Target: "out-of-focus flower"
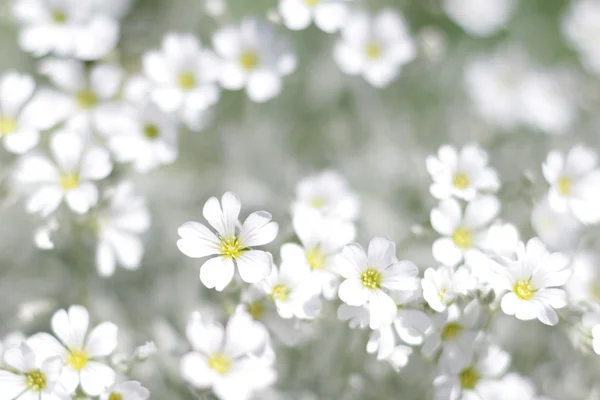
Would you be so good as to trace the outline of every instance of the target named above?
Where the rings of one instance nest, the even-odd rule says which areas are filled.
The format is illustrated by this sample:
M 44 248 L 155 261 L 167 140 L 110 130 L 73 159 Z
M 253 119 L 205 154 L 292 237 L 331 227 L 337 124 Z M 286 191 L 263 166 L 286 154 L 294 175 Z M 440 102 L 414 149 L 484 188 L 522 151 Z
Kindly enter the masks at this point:
M 464 267 L 459 267 L 455 272 L 453 268 L 445 266 L 441 266 L 436 269 L 432 268 L 428 268 L 424 273 L 424 277 L 421 282 L 423 293 L 423 297 L 431 308 L 438 312 L 442 312 L 460 295 L 472 288 L 472 278 L 468 269 Z
M 271 384 L 275 378 L 275 372 L 268 361 L 258 356 L 259 351 L 264 347 L 266 339 L 263 329 L 246 313 L 236 312 L 230 318 L 225 328 L 219 324 L 193 319 L 188 324 L 186 331 L 188 339 L 192 346 L 193 350 L 182 357 L 180 367 L 183 379 L 199 389 L 212 389 L 219 399 L 226 400 L 246 399 L 255 390 L 263 389 Z
M 164 36 L 160 50 L 147 52 L 143 57 L 143 67 L 144 73 L 149 82 L 149 95 L 152 101 L 166 113 L 177 113 L 185 124 L 191 129 L 196 130 L 202 126 L 206 110 L 220 99 L 220 93 L 216 80 L 221 69 L 218 60 L 212 51 L 203 47 L 197 38 L 190 34 L 171 34 Z
M 62 131 L 53 135 L 50 142 L 50 149 L 55 162 L 50 161 L 47 157 L 37 154 L 26 155 L 22 160 L 16 178 L 21 183 L 34 185 L 36 189 L 29 199 L 26 206 L 27 211 L 31 213 L 39 213 L 45 217 L 54 212 L 64 199 L 71 210 L 79 214 L 85 214 L 98 200 L 98 190 L 93 181 L 99 180 L 108 176 L 112 169 L 109 153 L 105 149 L 98 147 L 88 147 L 85 139 L 81 135 Z
M 507 264 L 506 268 L 500 268 L 496 269 L 498 285 L 507 292 L 501 297 L 501 308 L 505 314 L 512 315 L 521 320 L 530 320 L 537 319 L 548 325 L 554 325 L 558 323 L 558 316 L 555 310 L 565 307 L 567 303 L 566 291 L 560 288 L 567 282 L 571 275 L 571 271 L 568 267 L 569 259 L 560 253 L 549 253 L 539 238 L 533 238 L 528 241 L 526 246 L 521 242 L 516 251 L 517 261 L 506 260 Z
M 22 342 L 26 340 L 26 337 L 20 332 L 13 332 L 6 335 L 0 342 L 0 365 L 4 365 L 4 354 L 7 349 L 14 347 L 19 346 Z
M 492 36 L 505 26 L 515 10 L 517 4 L 517 0 L 492 0 L 484 2 L 476 0 L 443 0 L 443 6 L 444 10 L 449 17 L 471 35 L 476 36 Z
M 278 224 L 271 221 L 271 214 L 264 211 L 254 212 L 247 217 L 240 230 L 236 233 L 241 204 L 239 198 L 231 192 L 226 192 L 220 202 L 215 196 L 208 199 L 203 208 L 203 216 L 217 232 L 217 235 L 211 231 L 203 224 L 191 221 L 184 224 L 177 230 L 181 238 L 176 242 L 180 251 L 191 258 L 200 258 L 214 255 L 200 267 L 200 280 L 207 287 L 222 291 L 233 279 L 235 264 L 243 281 L 250 283 L 257 283 L 269 275 L 272 267 L 272 257 L 270 253 L 252 249 L 252 247 L 265 245 L 274 240 L 278 232 Z
M 213 45 L 218 55 L 222 60 L 220 68 L 219 81 L 222 87 L 229 90 L 239 90 L 245 87 L 249 98 L 256 102 L 264 102 L 278 96 L 282 88 L 282 77 L 290 74 L 296 69 L 296 58 L 283 39 L 276 37 L 270 26 L 253 18 L 246 18 L 237 26 L 226 26 L 222 28 L 213 35 Z
M 570 44 L 574 48 L 580 53 L 582 64 L 587 68 L 596 72 L 600 72 L 600 44 L 595 39 L 600 33 L 600 2 L 596 0 L 580 0 L 570 2 L 568 8 L 564 14 L 562 20 L 562 29 L 563 33 Z
M 548 398 L 536 395 L 537 389 L 531 380 L 514 372 L 506 374 L 503 378 L 492 383 L 490 390 L 486 391 L 486 400 L 520 400 L 524 399 L 531 400 L 549 400 Z
M 100 396 L 100 400 L 145 400 L 149 398 L 150 394 L 149 390 L 142 386 L 139 382 L 135 381 L 128 381 L 118 384 L 107 390 Z
M 90 0 L 19 0 L 15 2 L 13 11 L 16 18 L 23 26 L 20 33 L 19 42 L 21 48 L 37 57 L 45 56 L 52 53 L 62 57 L 73 57 L 84 60 L 96 60 L 105 56 L 116 46 L 119 35 L 119 28 L 117 20 L 101 9 L 94 7 L 94 1 Z
M 318 28 L 329 33 L 333 33 L 342 27 L 348 12 L 347 0 L 279 0 L 279 11 L 284 23 L 289 29 L 296 30 L 301 30 L 307 28 L 313 20 Z
M 89 313 L 83 306 L 72 306 L 67 310 L 60 310 L 55 313 L 51 320 L 52 329 L 59 340 L 47 333 L 39 333 L 34 335 L 28 340 L 28 344 L 37 352 L 50 356 L 58 356 L 65 364 L 60 379 L 60 383 L 70 393 L 74 393 L 79 386 L 87 394 L 91 396 L 98 396 L 108 387 L 113 386 L 115 379 L 115 371 L 101 360 L 110 355 L 117 347 L 118 326 L 110 322 L 104 322 L 98 325 L 87 334 L 89 326 Z
M 557 212 L 550 206 L 547 195 L 544 198 L 538 201 L 531 213 L 531 224 L 540 239 L 548 246 L 556 250 L 560 250 L 572 248 L 580 237 L 584 226 L 568 211 Z
M 600 273 L 598 256 L 588 251 L 575 254 L 572 258 L 570 265 L 572 271 L 572 275 L 565 286 L 570 302 L 573 306 L 579 306 L 584 305 L 593 309 L 600 311 Z
M 556 151 L 550 152 L 543 166 L 543 173 L 546 180 L 551 186 L 548 196 L 550 207 L 557 212 L 563 212 L 568 211 L 584 224 L 594 224 L 600 222 L 600 209 L 598 205 L 600 201 L 600 169 L 597 164 L 597 155 L 593 150 L 578 144 L 572 148 L 566 156 Z
M 445 145 L 438 150 L 437 156 L 428 156 L 426 160 L 427 169 L 433 180 L 429 191 L 435 198 L 444 199 L 451 197 L 457 197 L 468 201 L 473 199 L 478 193 L 494 193 L 499 189 L 500 183 L 496 171 L 488 166 L 488 153 L 475 144 L 463 147 L 459 153 L 453 146 Z
M 99 274 L 105 277 L 111 276 L 115 270 L 117 262 L 125 268 L 132 270 L 139 267 L 143 253 L 143 245 L 139 235 L 150 227 L 151 217 L 143 197 L 135 195 L 133 185 L 130 181 L 124 181 L 117 186 L 111 196 L 109 205 L 105 208 L 100 210 L 93 218 L 95 232 L 98 238 L 98 243 L 96 253 L 96 262 Z
M 375 87 L 385 87 L 398 76 L 403 65 L 413 60 L 416 53 L 416 47 L 409 33 L 405 22 L 401 16 L 392 10 L 385 10 L 373 17 L 364 11 L 355 11 L 348 16 L 341 30 L 341 38 L 336 44 L 334 50 L 334 58 L 341 70 L 346 74 L 363 76 L 365 80 Z
M 395 252 L 395 244 L 386 238 L 376 237 L 370 241 L 367 255 L 359 244 L 351 244 L 344 247 L 338 266 L 338 271 L 345 280 L 340 285 L 338 294 L 341 300 L 351 306 L 358 306 L 367 305 L 369 309 L 370 325 L 371 329 L 377 329 L 383 325 L 388 325 L 394 320 L 397 310 L 395 302 L 384 289 L 392 292 L 397 291 L 411 291 L 418 288 L 419 282 L 416 276 L 419 269 L 410 261 L 398 261 Z
M 467 204 L 464 214 L 458 201 L 451 199 L 442 200 L 437 207 L 431 211 L 431 224 L 436 231 L 445 236 L 433 242 L 432 252 L 435 259 L 444 265 L 453 266 L 465 259 L 468 263 L 469 253 L 482 251 L 487 243 L 488 228 L 500 211 L 500 202 L 495 196 L 479 196 Z

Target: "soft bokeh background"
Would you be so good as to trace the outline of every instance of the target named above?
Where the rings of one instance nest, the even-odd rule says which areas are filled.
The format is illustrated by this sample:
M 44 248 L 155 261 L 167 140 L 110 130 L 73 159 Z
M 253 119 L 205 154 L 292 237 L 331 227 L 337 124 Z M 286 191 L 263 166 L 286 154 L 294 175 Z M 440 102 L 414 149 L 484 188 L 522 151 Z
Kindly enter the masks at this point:
M 355 4 L 376 11 L 390 5 L 404 15 L 420 50 L 416 60 L 406 66 L 398 79 L 385 89 L 375 89 L 357 77 L 344 76 L 333 61 L 332 47 L 336 37 L 313 28 L 295 33 L 278 26 L 278 32 L 289 39 L 298 56 L 298 70 L 285 80 L 282 95 L 265 104 L 254 104 L 241 92 L 224 92 L 214 111 L 212 125 L 200 132 L 182 131 L 178 162 L 134 179 L 148 199 L 153 217 L 142 268 L 134 273 L 120 269 L 108 281 L 97 277 L 94 264 L 94 242 L 90 237 L 63 238 L 58 252 L 36 250 L 31 237 L 37 220 L 25 214 L 21 202 L 4 189 L 0 220 L 0 335 L 17 328 L 30 332 L 46 328 L 53 310 L 75 303 L 85 303 L 98 316 L 113 320 L 122 328 L 122 350 L 154 339 L 161 350 L 156 358 L 134 371 L 134 376 L 151 389 L 153 399 L 194 399 L 177 377 L 177 355 L 182 352 L 184 325 L 191 310 L 225 314 L 229 300 L 203 288 L 198 281 L 199 262 L 183 256 L 175 246 L 177 226 L 188 220 L 200 220 L 204 200 L 230 189 L 241 196 L 244 214 L 261 208 L 271 212 L 282 228 L 278 241 L 269 248 L 276 254 L 278 244 L 292 235 L 288 210 L 298 179 L 327 167 L 343 173 L 360 196 L 363 211 L 359 222 L 359 242 L 365 244 L 374 235 L 387 235 L 398 243 L 399 257 L 414 260 L 422 269 L 435 265 L 429 249 L 436 235 L 427 228 L 429 212 L 435 202 L 428 192 L 430 179 L 425 168 L 425 157 L 447 142 L 458 146 L 475 141 L 488 150 L 502 181 L 503 218 L 519 226 L 525 239 L 534 234 L 529 222 L 532 204 L 547 188 L 541 174 L 541 164 L 550 149 L 566 150 L 578 142 L 599 149 L 600 79 L 582 68 L 575 53 L 567 46 L 560 29 L 560 16 L 569 3 L 564 0 L 521 0 L 506 29 L 491 38 L 472 38 L 444 14 L 438 0 L 370 1 Z M 328 305 L 322 318 L 310 326 L 305 343 L 296 349 L 277 348 L 279 378 L 273 399 L 431 399 L 432 368 L 416 354 L 400 374 L 365 353 L 366 334 L 351 330 L 335 318 L 335 305 Z M 486 123 L 473 108 L 463 84 L 464 62 L 474 55 L 490 53 L 505 42 L 522 46 L 538 66 L 564 68 L 570 75 L 569 87 L 580 106 L 576 120 L 566 134 L 554 136 L 523 127 L 508 131 Z M 514 369 L 535 379 L 544 392 L 556 399 L 588 399 L 597 376 L 598 362 L 575 353 L 563 329 L 552 329 L 507 318 L 497 318 L 493 329 L 514 356 Z M 206 43 L 221 24 L 249 15 L 266 16 L 276 5 L 274 1 L 229 1 L 229 13 L 219 21 L 205 14 L 202 0 L 137 0 L 122 24 L 122 39 L 115 57 L 131 72 L 138 72 L 141 53 L 158 46 L 165 32 L 194 32 Z M 12 69 L 35 73 L 35 60 L 17 48 L 17 26 L 10 18 L 10 0 L 0 1 L 0 72 Z M 8 167 L 14 159 L 2 152 L 0 162 Z

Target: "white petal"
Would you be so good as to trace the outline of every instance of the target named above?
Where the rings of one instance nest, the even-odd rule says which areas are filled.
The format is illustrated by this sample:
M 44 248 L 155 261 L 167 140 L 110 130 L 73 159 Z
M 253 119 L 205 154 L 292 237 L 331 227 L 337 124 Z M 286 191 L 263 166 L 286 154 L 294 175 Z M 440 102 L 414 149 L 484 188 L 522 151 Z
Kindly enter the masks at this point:
M 26 209 L 28 213 L 40 213 L 42 217 L 46 217 L 56 210 L 60 204 L 63 198 L 63 192 L 58 186 L 48 185 L 40 188 L 29 198 L 26 205 Z
M 492 222 L 492 221 L 498 214 L 500 210 L 500 202 L 495 196 L 481 196 L 472 200 L 467 206 L 465 211 L 464 222 L 466 226 L 476 230 Z
M 94 358 L 108 356 L 116 349 L 117 345 L 118 328 L 114 323 L 108 322 L 103 322 L 94 328 L 90 333 L 85 346 L 89 356 Z
M 62 131 L 53 135 L 50 141 L 50 148 L 55 159 L 63 171 L 72 172 L 77 170 L 84 147 L 83 136 L 73 133 Z
M 432 209 L 430 218 L 432 226 L 438 233 L 445 235 L 451 235 L 457 229 L 461 222 L 462 218 L 462 213 L 460 205 L 456 200 L 452 199 L 441 200 L 438 206 L 439 207 Z
M 256 283 L 268 276 L 272 268 L 272 256 L 267 252 L 256 250 L 252 250 L 248 251 L 244 251 L 236 261 L 239 273 L 243 281 L 249 283 Z
M 99 241 L 96 252 L 96 265 L 100 276 L 104 277 L 108 277 L 113 275 L 116 267 L 115 255 L 110 245 L 107 241 Z
M 97 204 L 99 195 L 98 190 L 95 185 L 89 182 L 84 182 L 77 187 L 70 190 L 65 194 L 65 199 L 71 210 L 79 214 L 84 214 L 88 212 L 91 207 Z
M 300 0 L 281 0 L 279 4 L 279 12 L 285 24 L 289 29 L 296 30 L 302 30 L 309 26 L 311 22 L 311 11 L 307 4 Z
M 391 324 L 395 318 L 397 313 L 397 307 L 392 298 L 381 290 L 376 290 L 371 292 L 369 300 L 370 328 L 373 329 L 378 329 L 383 326 Z
M 125 268 L 131 270 L 137 269 L 141 262 L 144 250 L 142 242 L 138 237 L 127 232 L 119 231 L 115 229 L 111 229 L 104 234 L 107 241 L 109 241 L 115 253 L 116 258 L 121 265 Z
M 70 348 L 83 348 L 84 340 L 89 324 L 89 315 L 87 311 L 84 307 L 75 305 L 70 307 L 68 312 L 63 309 L 58 311 L 53 315 L 51 323 L 52 329 L 61 342 Z
M 108 54 L 111 50 L 115 48 L 119 38 L 119 26 L 116 20 L 106 15 L 100 14 L 95 14 L 89 22 L 75 33 L 76 43 L 75 56 L 80 59 L 87 60 L 96 60 L 101 58 Z
M 448 238 L 440 238 L 433 243 L 432 250 L 433 257 L 439 262 L 445 265 L 453 266 L 459 263 L 462 259 L 462 252 L 457 248 L 452 239 Z
M 551 307 L 547 305 L 541 304 L 539 308 L 538 307 L 538 312 L 537 317 L 539 321 L 547 325 L 551 325 L 552 326 L 557 324 L 559 320 L 557 313 Z
M 214 288 L 218 291 L 222 291 L 231 281 L 233 277 L 235 268 L 232 260 L 217 256 L 206 261 L 200 268 L 200 281 L 208 288 Z
M 359 74 L 364 67 L 364 60 L 356 49 L 341 41 L 339 41 L 334 48 L 334 58 L 341 71 L 347 74 L 351 75 L 355 75 Z
M 16 179 L 26 183 L 36 183 L 40 182 L 49 183 L 58 183 L 60 177 L 57 168 L 45 157 L 37 155 L 28 155 L 23 157 L 16 173 Z
M 338 292 L 340 299 L 347 304 L 353 306 L 361 306 L 366 303 L 369 298 L 369 291 L 363 286 L 359 280 L 355 279 L 347 279 L 341 283 Z
M 180 369 L 183 379 L 199 389 L 205 389 L 211 387 L 214 381 L 218 379 L 218 373 L 214 370 L 209 368 L 207 363 L 208 361 L 206 356 L 196 352 L 192 352 L 184 355 L 181 360 Z
M 259 103 L 265 102 L 275 97 L 280 93 L 282 85 L 281 78 L 273 72 L 268 70 L 260 70 L 252 73 L 249 77 L 246 90 L 250 99 Z
M 28 389 L 24 376 L 15 374 L 11 372 L 0 370 L 0 400 L 13 400 L 17 398 L 20 393 L 22 393 Z
M 419 281 L 416 277 L 418 273 L 418 267 L 409 261 L 400 261 L 390 266 L 383 271 L 382 287 L 391 290 L 395 290 L 412 291 L 418 289 L 419 285 Z
M 264 346 L 266 338 L 265 331 L 260 323 L 257 323 L 248 313 L 236 311 L 230 318 L 226 326 L 225 343 L 225 348 L 226 354 L 233 358 L 238 358 L 244 355 L 255 352 L 260 348 Z
M 35 87 L 35 82 L 31 76 L 13 72 L 9 72 L 2 76 L 0 83 L 0 109 L 4 115 L 15 116 L 22 107 L 25 102 L 31 97 Z
M 9 151 L 18 154 L 22 154 L 32 149 L 38 144 L 39 140 L 39 131 L 31 129 L 25 130 L 20 130 L 9 135 L 4 138 L 4 147 Z
M 81 385 L 82 388 L 85 393 L 91 396 L 97 396 L 115 383 L 116 374 L 114 370 L 108 366 L 102 363 L 94 361 L 90 361 L 80 373 Z
M 178 233 L 182 239 L 177 241 L 177 246 L 182 253 L 192 258 L 200 258 L 210 255 L 219 254 L 220 250 L 219 251 L 220 242 L 216 235 L 212 232 L 203 224 L 191 221 L 179 226 Z
M 238 219 L 241 206 L 241 203 L 238 197 L 232 192 L 228 192 L 223 195 L 221 203 L 214 197 L 209 198 L 203 207 L 203 217 L 209 222 L 211 226 L 217 230 L 220 235 L 226 238 L 231 237 L 235 234 L 235 229 Z
M 392 241 L 384 237 L 375 237 L 370 241 L 368 249 L 368 263 L 369 267 L 378 267 L 379 269 L 383 269 L 395 262 L 397 259 L 395 245 Z
M 355 243 L 352 243 L 344 247 L 336 265 L 337 271 L 343 278 L 354 278 L 359 277 L 362 271 L 367 268 L 368 264 L 367 256 L 361 246 Z
M 347 16 L 347 7 L 345 4 L 337 2 L 325 2 L 318 5 L 314 11 L 315 15 L 314 14 L 315 25 L 325 32 L 332 33 L 341 28 Z
M 216 353 L 220 351 L 224 344 L 224 329 L 220 324 L 212 322 L 208 322 L 198 319 L 193 319 L 188 324 L 186 328 L 186 335 L 192 346 L 196 350 L 208 355 Z
M 244 247 L 260 246 L 272 242 L 278 234 L 278 224 L 274 222 L 271 222 L 272 216 L 268 212 L 262 211 L 254 212 L 248 216 L 243 225 L 239 235 L 239 239 L 243 246 Z
M 123 78 L 123 73 L 122 69 L 114 65 L 106 64 L 100 64 L 93 68 L 90 74 L 90 81 L 93 91 L 102 99 L 109 99 L 116 95 L 121 85 Z
M 81 161 L 80 172 L 80 178 L 83 180 L 98 180 L 106 178 L 112 170 L 112 164 L 110 160 L 110 154 L 102 148 L 96 147 L 85 152 Z

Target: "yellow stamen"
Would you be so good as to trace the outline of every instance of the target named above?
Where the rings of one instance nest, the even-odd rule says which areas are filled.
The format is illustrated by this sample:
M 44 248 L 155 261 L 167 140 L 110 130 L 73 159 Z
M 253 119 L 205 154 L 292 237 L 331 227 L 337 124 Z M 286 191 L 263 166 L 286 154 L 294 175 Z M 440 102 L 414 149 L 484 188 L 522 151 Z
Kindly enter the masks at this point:
M 88 110 L 96 106 L 98 99 L 95 93 L 89 90 L 82 90 L 75 94 L 75 99 L 78 105 L 81 109 Z
M 377 269 L 373 268 L 369 268 L 362 273 L 360 279 L 363 286 L 368 289 L 373 290 L 379 289 L 381 285 L 382 278 L 382 274 Z
M 458 323 L 454 322 L 450 322 L 444 326 L 441 336 L 442 340 L 447 340 L 456 338 L 464 329 L 462 325 Z
M 208 367 L 223 375 L 227 374 L 230 370 L 232 366 L 232 362 L 226 355 L 222 354 L 214 354 L 208 358 Z
M 522 300 L 529 300 L 533 297 L 536 290 L 535 289 L 529 280 L 519 280 L 514 284 L 513 289 L 514 293 Z
M 25 374 L 25 378 L 27 387 L 34 392 L 40 392 L 45 389 L 46 385 L 46 378 L 44 374 L 39 370 L 34 370 L 36 371 L 29 372 Z
M 311 207 L 316 208 L 321 208 L 325 206 L 326 204 L 326 200 L 321 197 L 317 196 L 313 198 L 311 202 Z
M 108 400 L 123 400 L 123 398 L 122 394 L 115 392 L 113 392 L 109 395 Z
M 383 50 L 380 44 L 376 42 L 369 42 L 365 47 L 364 49 L 367 59 L 371 60 L 375 60 L 381 57 Z
M 234 237 L 221 238 L 220 252 L 223 257 L 235 260 L 241 255 L 244 249 L 242 247 L 237 237 L 233 236 Z
M 77 173 L 64 173 L 60 178 L 60 186 L 66 191 L 73 189 L 79 186 L 80 182 L 79 177 Z
M 464 227 L 460 227 L 453 233 L 452 238 L 456 246 L 463 249 L 467 249 L 473 247 L 473 237 L 472 233 L 469 229 Z
M 60 10 L 54 10 L 52 13 L 52 20 L 57 24 L 64 24 L 67 20 L 67 14 L 64 12 Z
M 16 131 L 17 127 L 17 122 L 14 118 L 7 116 L 0 116 L 0 137 L 9 135 L 10 134 Z
M 572 190 L 573 183 L 572 179 L 571 179 L 567 177 L 561 177 L 556 181 L 556 186 L 558 191 L 562 196 L 566 196 L 570 194 Z
M 457 188 L 458 189 L 463 190 L 467 188 L 470 184 L 470 180 L 468 176 L 466 174 L 462 173 L 456 173 L 453 178 L 453 186 Z
M 324 270 L 326 266 L 327 256 L 322 250 L 317 247 L 306 251 L 306 257 L 311 269 L 314 270 Z
M 313 7 L 317 5 L 322 0 L 304 0 L 307 5 Z
M 159 130 L 156 124 L 149 124 L 144 126 L 143 130 L 144 134 L 147 138 L 152 140 L 158 138 L 159 134 Z
M 276 300 L 281 301 L 285 301 L 289 298 L 290 292 L 290 290 L 288 286 L 284 284 L 277 284 L 272 287 L 271 297 Z
M 184 71 L 179 74 L 178 79 L 178 85 L 181 89 L 185 90 L 189 90 L 193 89 L 196 85 L 196 79 L 193 73 L 189 71 Z
M 247 306 L 247 310 L 254 320 L 260 320 L 263 315 L 264 315 L 265 310 L 265 306 L 263 302 L 259 301 L 255 301 Z
M 69 349 L 69 353 L 66 360 L 66 364 L 70 366 L 74 371 L 79 371 L 85 368 L 89 360 L 89 356 L 85 350 L 81 349 Z
M 245 51 L 240 54 L 239 58 L 239 62 L 242 67 L 242 68 L 249 71 L 254 69 L 258 66 L 259 62 L 259 58 L 257 54 L 255 52 L 249 51 Z
M 480 378 L 479 374 L 473 367 L 469 367 L 460 372 L 459 378 L 460 384 L 462 388 L 470 390 L 475 388 Z

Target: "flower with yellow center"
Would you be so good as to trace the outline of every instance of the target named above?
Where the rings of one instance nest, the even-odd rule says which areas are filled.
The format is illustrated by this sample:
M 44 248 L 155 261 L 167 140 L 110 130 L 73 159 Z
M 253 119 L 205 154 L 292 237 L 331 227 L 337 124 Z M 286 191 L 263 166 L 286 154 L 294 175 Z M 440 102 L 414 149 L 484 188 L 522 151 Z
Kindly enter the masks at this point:
M 470 180 L 468 176 L 464 173 L 460 172 L 458 172 L 454 175 L 452 183 L 455 188 L 462 190 L 466 189 L 470 184 Z
M 523 300 L 529 300 L 533 297 L 536 290 L 531 283 L 530 280 L 519 280 L 514 283 L 513 290 L 516 295 Z
M 475 388 L 480 379 L 480 374 L 472 366 L 461 371 L 459 375 L 459 380 L 461 388 L 465 389 L 470 390 Z
M 25 374 L 26 385 L 30 391 L 36 392 L 40 392 L 45 389 L 46 385 L 46 376 L 39 370 L 35 370 Z
M 259 64 L 260 60 L 258 54 L 253 51 L 243 51 L 239 57 L 239 63 L 245 71 L 250 71 L 255 69 Z
M 17 122 L 13 117 L 7 116 L 0 116 L 0 137 L 3 137 L 8 135 L 16 131 L 17 127 Z
M 327 264 L 327 255 L 320 248 L 316 247 L 306 251 L 306 258 L 310 266 L 311 270 L 324 270 Z
M 463 227 L 458 227 L 452 235 L 452 239 L 457 247 L 463 249 L 467 249 L 473 247 L 473 235 L 470 229 Z
M 381 44 L 380 44 L 376 42 L 370 42 L 365 45 L 365 46 L 364 50 L 366 58 L 373 61 L 378 59 L 382 56 L 383 52 L 383 48 L 382 48 Z
M 381 286 L 382 276 L 381 272 L 374 268 L 369 268 L 363 272 L 360 277 L 360 280 L 363 286 L 364 287 L 370 290 L 380 289 Z
M 160 133 L 158 126 L 155 124 L 148 124 L 143 127 L 143 132 L 145 137 L 151 140 L 157 139 L 159 137 Z
M 556 187 L 559 194 L 563 196 L 567 196 L 571 194 L 573 183 L 572 179 L 564 176 L 559 178 L 556 182 Z
M 197 86 L 196 85 L 196 79 L 193 73 L 189 71 L 183 71 L 178 75 L 177 79 L 177 83 L 180 88 L 187 91 L 192 89 Z
M 69 352 L 67 356 L 66 361 L 67 365 L 71 367 L 74 371 L 80 371 L 87 366 L 89 360 L 89 356 L 87 352 L 83 349 L 69 349 Z
M 218 353 L 212 355 L 208 357 L 208 367 L 223 375 L 227 374 L 230 370 L 232 366 L 232 362 L 231 362 L 230 358 L 223 354 Z
M 96 95 L 93 91 L 89 90 L 82 90 L 77 92 L 75 96 L 75 100 L 77 104 L 80 108 L 84 110 L 88 110 L 93 108 L 98 104 L 98 99 Z
M 272 289 L 271 296 L 274 300 L 281 301 L 283 302 L 288 300 L 289 296 L 291 292 L 289 287 L 284 284 L 281 283 L 274 285 Z
M 220 242 L 221 241 L 219 250 L 221 255 L 225 258 L 235 260 L 241 255 L 244 250 L 238 238 L 234 236 L 231 237 L 220 238 Z
M 60 178 L 60 185 L 63 190 L 68 191 L 73 189 L 79 186 L 80 182 L 80 180 L 78 175 L 79 174 L 70 172 L 71 173 L 63 173 Z
M 460 324 L 455 322 L 451 322 L 447 324 L 446 324 L 443 329 L 441 335 L 442 340 L 448 340 L 455 339 L 458 335 L 464 331 L 464 327 Z

